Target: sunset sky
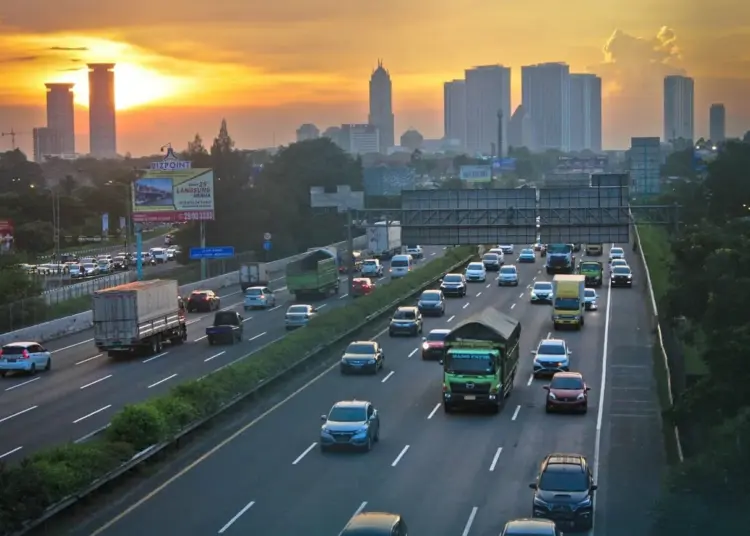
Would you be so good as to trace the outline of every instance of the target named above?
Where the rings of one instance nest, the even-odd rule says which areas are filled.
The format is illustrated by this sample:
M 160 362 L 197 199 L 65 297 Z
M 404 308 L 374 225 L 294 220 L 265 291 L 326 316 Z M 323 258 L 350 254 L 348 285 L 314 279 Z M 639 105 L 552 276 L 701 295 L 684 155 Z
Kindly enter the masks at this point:
M 442 137 L 442 81 L 463 77 L 463 69 L 476 65 L 500 63 L 513 68 L 513 107 L 520 103 L 520 65 L 549 61 L 566 61 L 575 72 L 593 72 L 604 78 L 604 148 L 626 148 L 630 137 L 662 134 L 662 79 L 665 74 L 686 73 L 696 79 L 696 135 L 706 135 L 710 102 L 726 104 L 728 135 L 740 135 L 750 128 L 750 2 L 714 0 L 708 5 L 692 0 L 538 0 L 534 2 L 511 2 L 500 0 L 429 0 L 357 2 L 334 0 L 216 0 L 204 2 L 130 0 L 126 2 L 75 0 L 4 2 L 0 10 L 0 132 L 17 131 L 17 145 L 31 154 L 31 128 L 44 125 L 45 82 L 64 81 L 77 82 L 77 151 L 88 151 L 87 62 L 117 62 L 118 152 L 149 155 L 169 141 L 181 149 L 197 131 L 210 142 L 224 116 L 239 147 L 250 148 L 290 142 L 298 125 L 310 121 L 322 129 L 334 124 L 366 122 L 368 78 L 380 57 L 393 78 L 397 136 L 412 126 L 428 137 Z M 10 149 L 9 136 L 0 138 L 0 150 Z

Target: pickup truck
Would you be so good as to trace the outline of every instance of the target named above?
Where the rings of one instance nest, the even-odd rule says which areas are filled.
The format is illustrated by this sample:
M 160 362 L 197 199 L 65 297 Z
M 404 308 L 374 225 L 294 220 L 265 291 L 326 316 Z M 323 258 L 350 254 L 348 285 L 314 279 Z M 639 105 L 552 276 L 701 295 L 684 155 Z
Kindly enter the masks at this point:
M 215 314 L 213 325 L 206 328 L 206 333 L 208 344 L 213 345 L 223 341 L 233 345 L 236 342 L 241 342 L 243 337 L 243 319 L 241 315 L 234 311 L 220 311 Z

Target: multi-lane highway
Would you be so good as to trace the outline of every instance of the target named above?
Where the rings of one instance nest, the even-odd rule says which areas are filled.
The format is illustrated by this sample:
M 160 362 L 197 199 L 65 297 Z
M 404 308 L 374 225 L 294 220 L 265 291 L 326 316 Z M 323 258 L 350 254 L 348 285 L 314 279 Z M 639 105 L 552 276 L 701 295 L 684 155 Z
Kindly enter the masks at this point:
M 245 340 L 243 344 L 231 346 L 208 346 L 205 340 L 205 328 L 213 322 L 213 314 L 190 314 L 188 330 L 188 343 L 175 347 L 167 347 L 163 353 L 148 358 L 114 359 L 98 352 L 93 345 L 92 330 L 49 343 L 47 347 L 52 351 L 53 370 L 33 376 L 9 376 L 0 380 L 0 457 L 5 462 L 20 458 L 40 448 L 69 441 L 80 441 L 108 424 L 114 414 L 125 405 L 164 393 L 178 383 L 197 378 L 224 366 L 258 348 L 285 335 L 284 318 L 286 309 L 293 299 L 285 290 L 283 278 L 272 282 L 272 288 L 277 288 L 278 305 L 270 310 L 261 310 L 245 313 Z M 242 308 L 242 292 L 238 289 L 223 289 L 221 308 Z M 316 305 L 323 311 L 346 304 L 349 298 L 344 292 Z M 426 257 L 418 266 L 440 257 L 444 252 L 443 248 L 426 248 Z M 389 282 L 386 276 L 379 284 Z
M 528 288 L 535 281 L 549 279 L 539 261 L 534 265 L 519 265 L 520 288 L 498 288 L 494 281 L 472 284 L 465 299 L 449 299 L 446 317 L 425 319 L 425 330 L 449 327 L 488 307 L 495 307 L 522 322 L 522 361 L 513 392 L 500 415 L 445 414 L 441 407 L 441 366 L 420 360 L 420 339 L 377 336 L 387 355 L 386 368 L 375 377 L 341 377 L 335 365 L 229 437 L 212 438 L 205 453 L 155 477 L 138 494 L 110 503 L 72 533 L 91 536 L 249 534 L 338 534 L 350 518 L 359 511 L 394 511 L 403 514 L 412 533 L 464 536 L 498 535 L 507 519 L 530 516 L 532 496 L 527 484 L 533 481 L 543 456 L 555 451 L 585 454 L 596 469 L 598 484 L 595 533 L 610 535 L 645 533 L 642 522 L 659 481 L 658 413 L 652 387 L 647 333 L 643 333 L 643 269 L 633 261 L 636 284 L 635 289 L 600 289 L 599 310 L 587 313 L 586 326 L 579 332 L 552 332 L 549 306 L 529 304 Z M 572 369 L 581 371 L 592 388 L 587 415 L 547 415 L 544 410 L 545 382 L 532 379 L 532 353 L 541 338 L 563 336 L 572 350 Z M 317 446 L 320 418 L 335 401 L 354 398 L 371 400 L 381 412 L 380 442 L 367 454 L 321 453 Z

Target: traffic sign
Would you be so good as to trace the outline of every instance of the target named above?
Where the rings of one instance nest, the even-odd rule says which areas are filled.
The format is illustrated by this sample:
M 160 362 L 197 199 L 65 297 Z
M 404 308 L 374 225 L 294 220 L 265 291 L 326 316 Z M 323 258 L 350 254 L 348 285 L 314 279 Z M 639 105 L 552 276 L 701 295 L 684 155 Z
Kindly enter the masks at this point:
M 263 244 L 263 249 L 266 251 L 270 251 L 272 248 L 272 244 L 270 240 L 265 240 Z
M 234 257 L 235 253 L 235 248 L 232 246 L 221 246 L 219 247 L 208 247 L 204 248 L 198 247 L 191 247 L 189 257 L 194 260 L 197 259 L 225 259 Z
M 272 237 L 271 233 L 266 232 L 265 234 L 264 232 L 263 239 L 266 241 L 270 241 Z

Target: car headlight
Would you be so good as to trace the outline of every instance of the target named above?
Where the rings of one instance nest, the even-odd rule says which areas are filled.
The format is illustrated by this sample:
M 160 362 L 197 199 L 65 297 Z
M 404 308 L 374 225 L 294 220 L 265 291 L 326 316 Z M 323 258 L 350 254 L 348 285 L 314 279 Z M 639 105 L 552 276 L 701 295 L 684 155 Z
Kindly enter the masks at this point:
M 323 425 L 321 428 L 321 433 L 328 434 L 330 434 L 330 430 L 325 426 L 327 425 Z
M 543 500 L 540 498 L 535 496 L 533 502 L 535 506 L 539 506 L 545 508 L 549 507 L 548 506 L 548 503 L 547 503 Z
M 376 360 L 374 359 L 369 359 L 368 362 L 368 364 L 375 364 L 376 362 Z
M 588 497 L 585 498 L 576 505 L 579 509 L 580 508 L 591 506 L 592 502 L 591 497 L 586 496 Z
M 532 299 L 536 299 L 538 297 L 536 293 L 535 292 L 531 292 L 531 297 Z
M 583 393 L 579 393 L 581 394 L 577 395 L 577 400 L 583 400 L 585 398 L 585 394 Z
M 555 394 L 551 392 L 549 392 L 548 397 L 553 400 L 557 399 L 556 398 Z
M 429 347 L 430 346 L 426 343 L 423 343 L 422 348 L 423 350 L 427 350 Z
M 627 279 L 632 279 L 632 275 L 629 274 L 627 277 Z

